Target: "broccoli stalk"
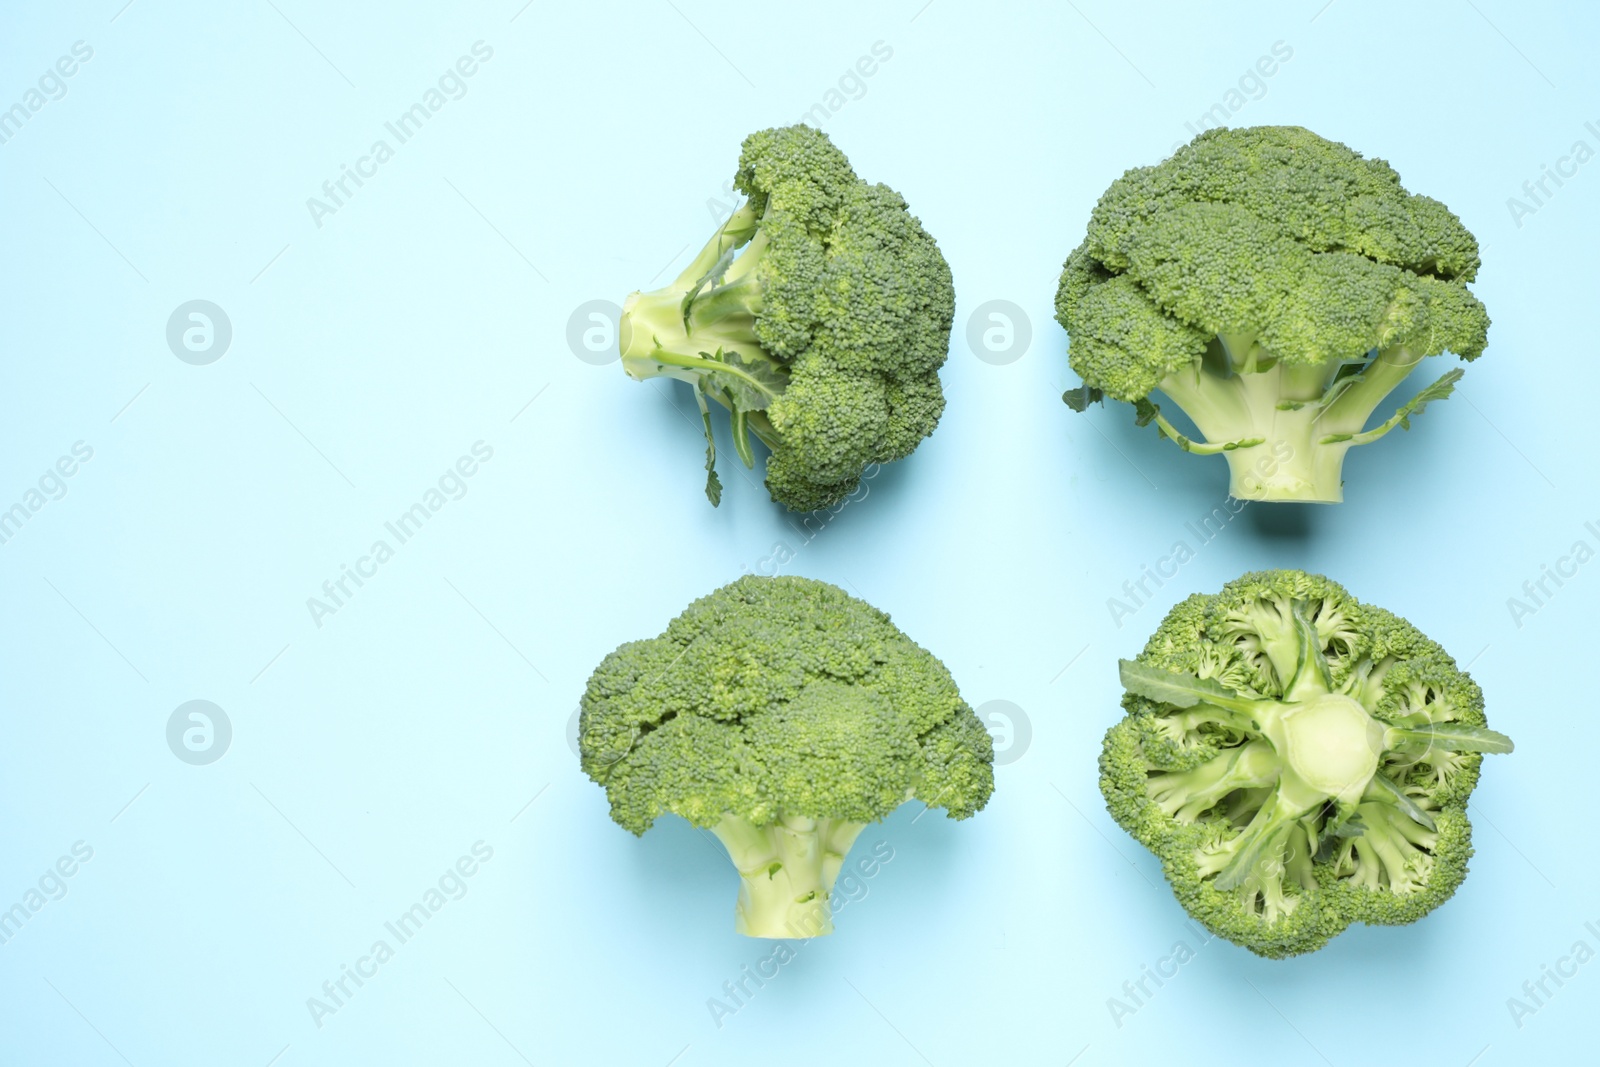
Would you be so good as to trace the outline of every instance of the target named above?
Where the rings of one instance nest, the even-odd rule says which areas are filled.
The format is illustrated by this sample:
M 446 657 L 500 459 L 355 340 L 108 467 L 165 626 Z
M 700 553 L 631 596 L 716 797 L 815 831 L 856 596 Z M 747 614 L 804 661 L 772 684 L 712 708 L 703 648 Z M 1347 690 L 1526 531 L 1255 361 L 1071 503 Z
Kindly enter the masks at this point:
M 1448 898 L 1464 876 L 1470 848 L 1464 807 L 1482 754 L 1511 752 L 1511 740 L 1483 724 L 1480 693 L 1438 647 L 1391 614 L 1361 605 L 1330 581 L 1293 570 L 1246 575 L 1215 597 L 1195 597 L 1174 609 L 1138 660 L 1120 664 L 1130 716 L 1107 733 L 1102 786 L 1116 820 L 1160 855 L 1180 900 L 1206 926 L 1259 954 L 1276 957 L 1315 950 L 1353 921 L 1410 923 Z M 1203 748 L 1210 758 L 1192 767 L 1186 754 Z M 1144 725 L 1150 718 L 1170 724 L 1161 730 Z
M 746 936 L 766 938 L 805 938 L 833 932 L 831 894 L 846 854 L 867 824 L 848 820 L 784 816 L 769 825 L 759 826 L 743 818 L 726 815 L 711 830 L 726 847 L 741 879 L 736 912 L 736 932 Z
M 1365 364 L 1289 364 L 1264 354 L 1253 342 L 1221 336 L 1218 344 L 1223 358 L 1209 355 L 1169 374 L 1156 386 L 1193 420 L 1206 440 L 1194 441 L 1177 430 L 1150 400 L 1139 404 L 1144 421 L 1155 421 L 1161 434 L 1195 455 L 1224 454 L 1230 469 L 1230 495 L 1237 499 L 1327 503 L 1342 501 L 1342 461 L 1351 447 L 1376 441 L 1396 427 L 1409 428 L 1409 420 L 1433 401 L 1448 397 L 1464 372 L 1454 368 L 1417 394 L 1388 419 L 1369 430 L 1363 430 L 1374 410 L 1423 359 L 1403 344 L 1380 350 Z
M 777 436 L 763 412 L 783 391 L 789 379 L 788 364 L 765 352 L 755 334 L 755 321 L 762 308 L 762 288 L 754 272 L 767 246 L 765 231 L 757 232 L 758 213 L 748 202 L 719 227 L 698 255 L 670 285 L 650 292 L 635 292 L 624 302 L 619 327 L 619 343 L 624 371 L 636 381 L 667 376 L 693 385 L 707 442 L 707 496 L 714 505 L 720 502 L 721 484 L 715 469 L 716 451 L 707 399 L 716 402 L 731 412 L 735 450 L 747 469 L 755 464 L 749 437 L 752 433 L 771 449 L 777 447 Z

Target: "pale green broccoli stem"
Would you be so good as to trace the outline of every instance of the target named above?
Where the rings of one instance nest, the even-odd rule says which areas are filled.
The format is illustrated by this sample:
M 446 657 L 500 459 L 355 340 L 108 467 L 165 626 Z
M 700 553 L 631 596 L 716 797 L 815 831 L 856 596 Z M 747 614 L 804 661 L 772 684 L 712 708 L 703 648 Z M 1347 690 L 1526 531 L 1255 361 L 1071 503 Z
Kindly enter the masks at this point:
M 1359 373 L 1335 382 L 1341 363 L 1289 364 L 1262 349 L 1251 334 L 1221 334 L 1217 338 L 1222 357 L 1208 356 L 1168 375 L 1157 386 L 1192 418 L 1206 439 L 1198 442 L 1183 436 L 1157 410 L 1152 417 L 1163 433 L 1189 452 L 1226 455 L 1231 475 L 1230 492 L 1236 499 L 1336 503 L 1342 501 L 1342 464 L 1348 448 L 1375 441 L 1397 426 L 1403 426 L 1431 400 L 1447 396 L 1461 372 L 1454 371 L 1380 425 L 1362 430 L 1374 410 L 1418 365 L 1423 358 L 1402 345 L 1380 350 Z
M 715 232 L 703 248 L 669 287 L 685 291 L 702 279 L 723 256 L 750 241 L 755 233 L 760 217 L 750 203 L 746 202 Z
M 777 435 L 763 411 L 783 390 L 788 371 L 761 348 L 754 329 L 762 304 L 761 284 L 753 273 L 770 243 L 765 230 L 758 230 L 759 216 L 747 202 L 720 228 L 684 271 L 667 288 L 631 294 L 624 303 L 619 324 L 619 348 L 625 372 L 638 381 L 661 377 L 685 381 L 695 388 L 707 444 L 707 494 L 714 504 L 720 501 L 721 485 L 715 471 L 716 449 L 707 407 L 708 398 L 731 412 L 734 448 L 747 469 L 755 464 L 749 436 L 753 434 L 771 449 L 777 447 Z
M 847 852 L 867 824 L 839 819 L 812 819 L 785 815 L 769 825 L 758 826 L 745 819 L 727 814 L 711 830 L 723 842 L 741 878 L 736 914 L 736 933 L 760 938 L 807 938 L 832 932 L 831 893 Z
M 1281 768 L 1277 755 L 1267 742 L 1258 740 L 1223 752 L 1193 770 L 1159 775 L 1150 779 L 1148 786 L 1152 798 L 1165 813 L 1190 823 L 1236 789 L 1270 786 L 1277 781 Z

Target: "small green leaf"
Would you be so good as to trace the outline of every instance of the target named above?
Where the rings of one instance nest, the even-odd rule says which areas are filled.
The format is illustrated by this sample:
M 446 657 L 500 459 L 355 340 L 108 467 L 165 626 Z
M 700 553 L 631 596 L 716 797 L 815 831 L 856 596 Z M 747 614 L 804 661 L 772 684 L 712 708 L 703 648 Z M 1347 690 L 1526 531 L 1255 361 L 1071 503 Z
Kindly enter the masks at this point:
M 681 312 L 686 332 L 688 332 L 690 312 L 695 301 L 706 286 L 722 278 L 731 265 L 738 250 L 735 245 L 724 251 L 708 271 L 685 294 L 681 303 Z
M 1395 783 L 1380 772 L 1373 777 L 1371 784 L 1410 819 L 1432 831 L 1437 831 L 1437 826 L 1431 815 L 1421 807 Z
M 1439 723 L 1412 728 L 1390 727 L 1385 733 L 1385 745 L 1389 748 L 1406 748 L 1421 747 L 1460 752 L 1478 752 L 1492 754 L 1508 754 L 1514 750 L 1514 742 L 1506 735 L 1493 730 L 1456 723 Z
M 778 364 L 759 356 L 743 354 L 739 350 L 718 348 L 715 353 L 699 352 L 700 356 L 709 362 L 703 372 L 705 381 L 712 387 L 728 396 L 733 410 L 755 411 L 767 408 L 776 397 L 782 394 L 788 385 L 788 372 Z
M 1085 385 L 1064 391 L 1062 398 L 1066 405 L 1074 411 L 1080 413 L 1085 412 L 1089 404 L 1102 402 L 1105 394 L 1099 389 Z
M 715 470 L 716 451 L 709 409 L 704 392 L 704 380 L 695 391 L 696 400 L 700 409 L 707 446 L 705 467 L 707 472 L 705 491 L 707 497 L 714 507 L 720 506 L 722 491 L 722 484 Z
M 734 445 L 737 453 L 747 469 L 754 467 L 754 457 L 749 438 L 749 411 L 735 406 L 732 410 L 732 428 Z
M 1330 669 L 1323 651 L 1321 637 L 1299 602 L 1293 602 L 1292 610 L 1296 642 L 1296 672 L 1285 688 L 1286 699 L 1303 700 L 1309 695 L 1329 692 L 1332 686 Z
M 1238 696 L 1214 679 L 1202 679 L 1190 674 L 1168 671 L 1135 661 L 1123 659 L 1119 661 L 1120 679 L 1127 691 L 1151 700 L 1181 708 L 1192 707 L 1202 703 L 1210 703 L 1229 710 L 1250 712 L 1253 702 Z

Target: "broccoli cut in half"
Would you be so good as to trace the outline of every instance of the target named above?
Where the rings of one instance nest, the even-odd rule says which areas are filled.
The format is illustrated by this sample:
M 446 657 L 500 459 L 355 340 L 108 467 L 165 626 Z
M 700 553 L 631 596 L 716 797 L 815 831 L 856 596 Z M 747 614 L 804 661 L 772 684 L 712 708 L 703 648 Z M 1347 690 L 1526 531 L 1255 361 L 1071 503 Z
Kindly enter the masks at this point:
M 826 134 L 804 125 L 758 131 L 744 140 L 734 184 L 747 198 L 671 285 L 627 297 L 618 328 L 623 369 L 633 378 L 673 377 L 693 385 L 706 437 L 707 496 L 715 506 L 722 496 L 708 400 L 729 409 L 735 450 L 746 467 L 754 467 L 752 434 L 770 449 L 765 482 L 772 498 L 794 512 L 832 507 L 854 491 L 867 467 L 907 457 L 935 428 L 945 405 L 937 372 L 947 358 L 954 299 L 950 269 L 935 243 L 894 190 L 860 180 Z
M 1481 690 L 1441 647 L 1389 611 L 1362 604 L 1328 578 L 1291 570 L 1248 573 L 1213 595 L 1193 595 L 1173 608 L 1136 660 L 1120 663 L 1126 716 L 1107 732 L 1100 762 L 1102 790 L 1115 821 L 1158 856 L 1177 897 L 1188 912 L 1211 931 L 1264 957 L 1280 958 L 1316 951 L 1354 922 L 1397 925 L 1416 921 L 1448 899 L 1464 879 L 1472 849 L 1466 809 L 1484 754 L 1512 752 L 1511 739 L 1486 727 Z
M 906 637 L 885 614 L 831 585 L 803 578 L 746 576 L 692 603 L 659 637 L 623 644 L 595 669 L 581 702 L 579 746 L 583 771 L 606 789 L 613 821 L 640 836 L 664 813 L 676 814 L 719 837 L 740 875 L 736 931 L 756 938 L 799 938 L 831 933 L 834 882 L 857 834 L 913 798 L 963 820 L 985 806 L 993 788 L 993 741 L 940 661 Z
M 1484 351 L 1490 318 L 1468 287 L 1480 264 L 1477 242 L 1456 216 L 1436 200 L 1405 192 L 1393 168 L 1297 126 L 1207 130 L 1161 164 L 1130 170 L 1108 187 L 1091 215 L 1086 238 L 1066 260 L 1056 299 L 1057 318 L 1069 334 L 1069 362 L 1085 383 L 1062 397 L 1076 411 L 1107 396 L 1134 404 L 1139 425 L 1151 423 L 1187 452 L 1225 455 L 1231 470 L 1231 495 L 1242 500 L 1338 503 L 1343 497 L 1342 465 L 1350 447 L 1372 442 L 1450 394 L 1463 371 L 1449 369 L 1378 425 L 1366 427 L 1377 406 L 1427 358 L 1450 350 L 1469 362 Z M 1152 396 L 1158 391 L 1190 417 L 1204 440 L 1188 438 L 1168 420 Z

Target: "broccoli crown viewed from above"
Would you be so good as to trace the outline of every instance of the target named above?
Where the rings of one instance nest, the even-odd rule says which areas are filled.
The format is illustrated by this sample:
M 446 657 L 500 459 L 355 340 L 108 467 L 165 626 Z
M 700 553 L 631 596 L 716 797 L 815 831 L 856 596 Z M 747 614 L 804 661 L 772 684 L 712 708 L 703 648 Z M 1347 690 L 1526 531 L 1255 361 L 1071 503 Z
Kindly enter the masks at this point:
M 744 140 L 734 185 L 748 198 L 680 275 L 664 289 L 630 295 L 622 309 L 618 340 L 625 371 L 636 380 L 669 376 L 693 385 L 707 440 L 707 494 L 714 505 L 721 501 L 708 399 L 730 410 L 735 449 L 747 468 L 753 465 L 752 434 L 770 448 L 765 481 L 773 499 L 796 512 L 833 506 L 855 489 L 865 468 L 908 456 L 938 423 L 945 403 L 937 372 L 946 359 L 955 301 L 950 270 L 937 246 L 893 189 L 860 180 L 826 134 L 805 125 L 757 131 Z
M 1066 260 L 1056 299 L 1057 317 L 1070 336 L 1069 361 L 1085 384 L 1063 396 L 1076 411 L 1105 396 L 1135 404 L 1140 426 L 1151 422 L 1186 451 L 1227 456 L 1234 498 L 1335 503 L 1342 499 L 1342 462 L 1349 447 L 1371 442 L 1451 393 L 1462 372 L 1454 368 L 1423 389 L 1385 421 L 1366 429 L 1373 411 L 1425 358 L 1449 351 L 1471 361 L 1485 349 L 1489 317 L 1468 287 L 1480 264 L 1476 240 L 1441 202 L 1405 192 L 1393 168 L 1297 126 L 1207 130 L 1160 164 L 1130 170 L 1110 185 L 1092 213 L 1085 239 Z M 1151 397 L 1159 390 L 1193 420 L 1205 440 L 1190 439 L 1171 424 Z
M 1115 820 L 1157 855 L 1182 906 L 1209 930 L 1262 956 L 1278 958 L 1314 951 L 1354 922 L 1397 925 L 1416 921 L 1449 898 L 1463 881 L 1472 849 L 1466 809 L 1484 754 L 1511 752 L 1511 739 L 1486 727 L 1481 690 L 1441 647 L 1389 611 L 1361 604 L 1333 581 L 1298 570 L 1247 573 L 1215 595 L 1193 595 L 1173 608 L 1135 661 L 1122 661 L 1125 717 L 1107 732 L 1100 763 L 1102 790 Z
M 723 842 L 741 877 L 735 929 L 751 937 L 810 937 L 832 931 L 830 895 L 846 853 L 861 830 L 914 798 L 962 820 L 984 807 L 993 789 L 993 741 L 940 661 L 907 638 L 885 614 L 831 585 L 804 578 L 746 576 L 692 603 L 659 637 L 623 644 L 596 667 L 581 702 L 579 745 L 583 770 L 606 789 L 614 822 L 640 835 L 662 814 L 672 813 L 714 833 Z

